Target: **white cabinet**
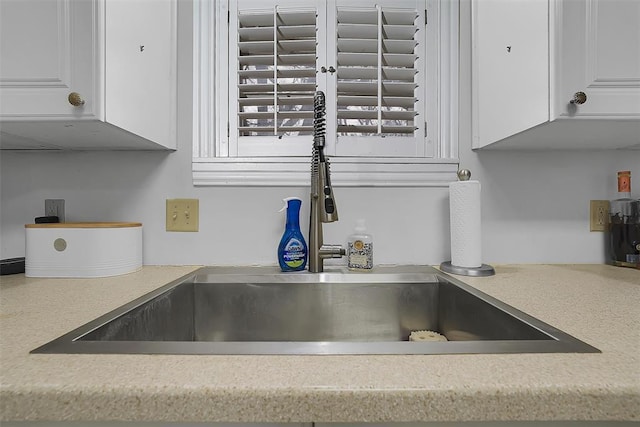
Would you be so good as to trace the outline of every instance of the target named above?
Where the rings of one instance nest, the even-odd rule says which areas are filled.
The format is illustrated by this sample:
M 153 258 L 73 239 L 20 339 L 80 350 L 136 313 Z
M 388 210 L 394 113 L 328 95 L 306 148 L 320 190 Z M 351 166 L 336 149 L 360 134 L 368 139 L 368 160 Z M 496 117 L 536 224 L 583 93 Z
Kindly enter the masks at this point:
M 472 148 L 541 149 L 577 149 L 640 148 L 640 25 L 640 2 L 624 0 L 527 0 L 515 2 L 511 0 L 472 0 Z M 585 103 L 571 102 L 580 91 L 586 95 Z
M 147 1 L 143 0 L 1 0 L 0 6 L 0 149 L 176 149 L 176 0 Z M 77 94 L 76 99 L 68 97 L 72 93 Z
M 556 29 L 556 38 L 560 46 L 553 61 L 559 64 L 555 72 L 558 80 L 555 101 L 555 113 L 561 117 L 573 116 L 578 117 L 599 117 L 614 116 L 620 119 L 631 118 L 640 119 L 640 25 L 640 2 L 625 0 L 556 0 L 554 13 L 560 24 Z M 588 97 L 586 102 L 573 109 L 567 102 L 579 91 L 586 93 Z

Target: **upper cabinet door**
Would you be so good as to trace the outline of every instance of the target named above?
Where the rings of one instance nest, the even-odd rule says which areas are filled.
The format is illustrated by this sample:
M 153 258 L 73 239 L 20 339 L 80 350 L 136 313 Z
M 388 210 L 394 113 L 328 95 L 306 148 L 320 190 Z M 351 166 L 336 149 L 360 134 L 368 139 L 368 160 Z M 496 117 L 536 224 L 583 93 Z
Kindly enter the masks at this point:
M 105 49 L 105 118 L 107 122 L 147 139 L 168 147 L 175 146 L 176 118 L 176 92 L 175 88 L 176 66 L 176 4 L 170 1 L 126 0 L 126 1 L 106 1 L 105 33 L 107 41 Z
M 555 62 L 558 66 L 557 71 L 559 87 L 556 93 L 555 106 L 558 116 L 594 116 L 602 118 L 640 118 L 640 0 L 566 0 L 555 2 L 558 48 Z M 569 103 L 576 92 L 584 92 L 587 98 L 583 104 L 573 105 Z
M 98 15 L 95 10 L 97 1 L 51 0 L 1 0 L 0 5 L 0 50 L 2 57 L 0 64 L 0 88 L 2 95 L 0 114 L 4 119 L 17 120 L 39 118 L 44 120 L 65 118 L 90 119 L 100 115 L 102 106 L 95 103 L 98 97 L 99 78 L 97 56 L 93 54 L 99 47 Z M 71 92 L 78 93 L 84 104 L 75 107 L 68 101 Z
M 548 6 L 546 2 L 535 0 L 520 1 L 504 0 L 474 0 L 472 4 L 472 103 L 473 141 L 474 147 L 481 147 L 545 122 L 549 121 L 549 66 L 548 43 Z

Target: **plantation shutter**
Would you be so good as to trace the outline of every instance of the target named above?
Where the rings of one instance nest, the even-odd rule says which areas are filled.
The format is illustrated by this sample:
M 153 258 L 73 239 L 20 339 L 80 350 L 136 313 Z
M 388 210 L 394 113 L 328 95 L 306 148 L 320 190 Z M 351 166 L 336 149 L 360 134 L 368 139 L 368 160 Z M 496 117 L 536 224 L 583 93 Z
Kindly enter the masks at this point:
M 231 109 L 237 113 L 230 124 L 230 132 L 237 132 L 238 144 L 238 155 L 272 155 L 276 156 L 297 154 L 310 155 L 310 143 L 304 144 L 298 137 L 305 135 L 308 142 L 313 130 L 313 95 L 316 90 L 317 28 L 317 12 L 315 7 L 305 7 L 305 2 L 298 6 L 279 2 L 271 5 L 267 2 L 245 2 L 239 1 L 237 11 L 230 11 L 237 23 L 230 28 L 237 40 L 235 53 L 236 87 L 230 87 L 231 94 L 235 90 L 237 97 L 231 96 Z
M 338 69 L 337 97 L 338 103 L 338 133 L 343 134 L 374 135 L 386 134 L 413 135 L 415 129 L 414 118 L 416 114 L 415 105 L 416 100 L 414 92 L 417 86 L 414 80 L 416 56 L 414 52 L 416 42 L 413 37 L 417 30 L 415 26 L 416 12 L 411 10 L 385 10 L 378 7 L 364 10 L 339 8 L 337 13 L 338 41 Z
M 337 41 L 336 45 L 337 65 L 337 133 L 339 140 L 338 155 L 359 155 L 364 149 L 371 155 L 400 156 L 424 156 L 424 92 L 419 91 L 418 79 L 424 80 L 424 54 L 419 55 L 425 44 L 419 41 L 424 32 L 420 27 L 420 21 L 424 27 L 424 10 L 419 9 L 416 2 L 393 1 L 389 2 L 377 2 L 367 7 L 352 6 L 339 2 L 336 14 Z
M 324 90 L 327 96 L 327 154 L 334 156 L 377 157 L 429 157 L 425 136 L 425 83 L 425 59 L 424 0 L 379 0 L 375 2 L 359 0 L 236 0 L 230 8 L 229 47 L 230 80 L 229 97 L 229 157 L 310 156 L 313 127 L 313 95 L 316 90 Z

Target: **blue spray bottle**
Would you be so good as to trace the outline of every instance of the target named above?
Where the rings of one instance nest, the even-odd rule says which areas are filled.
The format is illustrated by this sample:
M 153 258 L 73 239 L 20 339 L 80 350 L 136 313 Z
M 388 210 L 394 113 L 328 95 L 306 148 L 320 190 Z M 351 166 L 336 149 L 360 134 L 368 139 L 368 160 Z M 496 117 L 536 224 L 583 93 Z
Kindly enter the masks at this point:
M 283 272 L 296 271 L 304 270 L 306 266 L 308 254 L 308 249 L 303 235 L 301 232 L 299 222 L 299 214 L 302 201 L 298 198 L 294 197 L 284 199 L 286 205 L 282 210 L 286 209 L 286 225 L 284 233 L 278 247 L 278 259 L 280 267 Z

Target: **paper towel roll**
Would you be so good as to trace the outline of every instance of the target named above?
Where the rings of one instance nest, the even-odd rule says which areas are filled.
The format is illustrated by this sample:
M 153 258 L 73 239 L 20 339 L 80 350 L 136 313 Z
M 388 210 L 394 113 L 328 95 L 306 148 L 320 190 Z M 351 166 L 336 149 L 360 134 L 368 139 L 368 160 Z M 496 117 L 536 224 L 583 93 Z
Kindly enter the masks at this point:
M 482 263 L 481 250 L 481 204 L 480 195 L 481 187 L 479 181 L 471 180 L 452 182 L 449 187 L 450 199 L 451 252 L 451 265 L 460 267 L 473 268 L 481 267 Z

